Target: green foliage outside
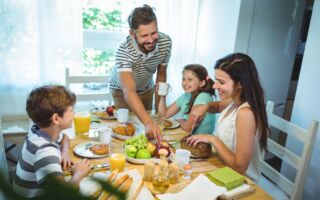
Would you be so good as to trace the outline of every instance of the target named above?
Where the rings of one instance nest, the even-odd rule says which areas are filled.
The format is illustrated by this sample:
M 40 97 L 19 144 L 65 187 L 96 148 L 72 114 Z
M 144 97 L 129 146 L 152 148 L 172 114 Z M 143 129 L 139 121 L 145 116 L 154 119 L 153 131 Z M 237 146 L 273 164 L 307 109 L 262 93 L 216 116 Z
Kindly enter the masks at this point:
M 83 9 L 83 28 L 86 29 L 105 30 L 114 31 L 118 31 L 122 30 L 126 23 L 125 21 L 122 21 L 121 16 L 122 14 L 120 10 L 115 10 L 108 12 L 96 7 L 89 7 Z M 84 49 L 83 53 L 84 63 L 84 69 L 83 73 L 88 74 L 104 74 L 109 69 L 113 66 L 114 60 L 114 49 L 106 50 L 108 51 L 103 51 L 91 49 Z

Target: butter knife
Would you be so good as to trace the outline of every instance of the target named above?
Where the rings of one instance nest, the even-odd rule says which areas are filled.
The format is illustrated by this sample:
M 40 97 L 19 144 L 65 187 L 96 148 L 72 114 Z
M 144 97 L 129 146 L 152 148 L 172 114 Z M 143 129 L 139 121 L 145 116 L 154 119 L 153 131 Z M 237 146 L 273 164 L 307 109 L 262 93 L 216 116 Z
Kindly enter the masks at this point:
M 197 120 L 199 121 L 196 121 L 192 128 L 191 133 L 190 131 L 190 135 L 194 135 L 194 134 L 199 126 L 202 120 Z

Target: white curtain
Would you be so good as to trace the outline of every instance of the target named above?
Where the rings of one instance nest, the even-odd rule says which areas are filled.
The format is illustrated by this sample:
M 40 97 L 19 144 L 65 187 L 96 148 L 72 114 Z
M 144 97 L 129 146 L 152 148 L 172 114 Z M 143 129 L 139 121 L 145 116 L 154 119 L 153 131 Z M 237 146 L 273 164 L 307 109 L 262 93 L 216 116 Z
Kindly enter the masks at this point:
M 173 85 L 172 90 L 169 94 L 167 99 L 167 103 L 170 104 L 176 100 L 183 92 L 181 84 L 182 78 L 182 73 L 183 67 L 187 64 L 195 63 L 198 24 L 199 20 L 199 12 L 200 0 L 163 0 L 161 1 L 157 1 L 156 8 L 156 12 L 158 20 L 159 26 L 159 30 L 167 34 L 171 37 L 173 46 L 172 51 L 171 57 L 167 71 L 167 82 Z
M 25 105 L 26 97 L 32 88 L 38 85 L 46 83 L 64 83 L 64 71 L 65 67 L 78 67 L 82 66 L 82 28 L 81 1 L 73 0 L 63 1 L 65 0 L 12 0 L 8 1 L 4 0 L 0 0 L 0 69 L 1 73 L 0 92 L 0 115 L 21 114 L 25 113 Z

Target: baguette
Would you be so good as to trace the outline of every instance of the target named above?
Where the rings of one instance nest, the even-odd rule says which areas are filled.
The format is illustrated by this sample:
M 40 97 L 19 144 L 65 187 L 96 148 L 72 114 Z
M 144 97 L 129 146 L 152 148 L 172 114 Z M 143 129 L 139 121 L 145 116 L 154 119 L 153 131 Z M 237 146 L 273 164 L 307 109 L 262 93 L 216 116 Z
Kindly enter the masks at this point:
M 128 176 L 130 175 L 126 174 L 117 179 L 113 181 L 112 186 L 113 184 L 113 187 L 117 189 L 122 184 L 130 177 Z M 108 198 L 109 196 L 110 198 L 111 194 L 105 191 L 104 190 L 100 196 L 99 196 L 98 200 L 107 200 Z
M 112 184 L 115 180 L 117 175 L 118 175 L 119 170 L 117 169 L 116 169 L 112 171 L 112 173 L 108 176 L 106 182 L 107 180 L 107 182 Z M 98 198 L 98 200 L 106 200 L 110 194 L 111 193 L 109 193 L 106 191 L 102 191 Z
M 126 191 L 127 193 L 130 188 L 133 182 L 133 178 L 131 177 L 129 177 L 123 184 L 122 183 L 118 189 L 120 191 L 125 193 Z M 108 199 L 109 200 L 115 200 L 119 199 L 114 195 L 111 195 Z
M 111 174 L 108 176 L 107 181 L 107 182 L 112 183 L 115 179 L 118 174 L 119 170 L 118 169 L 114 169 L 116 170 L 113 170 Z

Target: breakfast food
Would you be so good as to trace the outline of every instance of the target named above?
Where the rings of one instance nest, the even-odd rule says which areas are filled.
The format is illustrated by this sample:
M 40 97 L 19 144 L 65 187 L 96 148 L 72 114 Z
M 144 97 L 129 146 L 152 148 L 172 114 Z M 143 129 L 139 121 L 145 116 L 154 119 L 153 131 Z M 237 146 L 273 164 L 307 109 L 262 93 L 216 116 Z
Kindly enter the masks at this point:
M 167 128 L 172 126 L 172 122 L 170 120 L 166 119 L 164 121 L 164 127 L 166 127 Z
M 95 115 L 101 118 L 105 118 L 109 117 L 109 114 L 107 112 L 103 112 L 97 111 L 93 113 L 95 114 Z
M 93 153 L 99 155 L 103 155 L 108 154 L 109 150 L 109 148 L 107 144 L 97 144 L 93 145 L 93 146 L 89 148 Z
M 120 124 L 114 127 L 113 128 L 113 132 L 120 135 L 127 136 L 133 136 L 135 132 L 135 130 L 136 130 L 134 125 L 133 124 L 129 122 L 130 123 L 124 124 Z
M 180 145 L 182 149 L 185 149 L 190 151 L 192 155 L 192 156 L 199 157 L 209 157 L 211 155 L 212 149 L 211 145 L 206 143 L 200 142 L 195 146 L 197 147 L 192 147 L 188 145 L 187 146 L 186 139 L 190 136 L 185 136 L 187 137 L 182 138 L 180 142 L 181 142 Z

